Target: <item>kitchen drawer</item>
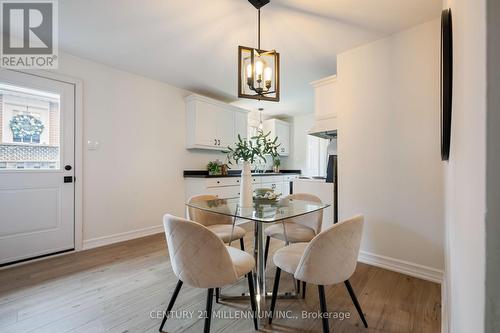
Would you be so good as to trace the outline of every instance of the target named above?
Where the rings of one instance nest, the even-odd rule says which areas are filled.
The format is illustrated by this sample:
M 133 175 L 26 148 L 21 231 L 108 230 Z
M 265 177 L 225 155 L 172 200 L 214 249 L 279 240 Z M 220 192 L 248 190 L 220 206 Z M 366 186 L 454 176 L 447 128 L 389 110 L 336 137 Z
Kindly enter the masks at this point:
M 219 178 L 207 178 L 206 181 L 206 187 L 208 188 L 213 187 L 232 186 L 239 185 L 240 181 L 240 177 L 228 177 L 226 178 L 223 177 Z
M 265 183 L 273 183 L 282 182 L 284 180 L 284 176 L 280 176 L 282 175 L 278 176 L 264 176 L 260 177 L 262 178 L 261 182 L 264 184 Z
M 209 194 L 217 196 L 220 199 L 239 197 L 240 193 L 240 187 L 238 186 L 225 186 L 223 187 L 215 187 L 207 188 L 206 193 Z
M 274 182 L 272 183 L 264 183 L 260 186 L 263 188 L 269 188 L 273 190 L 274 190 L 275 193 L 283 193 L 283 183 L 281 182 Z
M 240 177 L 222 177 L 220 178 L 207 178 L 205 183 L 207 188 L 215 187 L 232 186 L 240 185 L 241 179 Z M 258 178 L 259 177 L 252 177 L 252 184 L 259 184 L 260 182 Z

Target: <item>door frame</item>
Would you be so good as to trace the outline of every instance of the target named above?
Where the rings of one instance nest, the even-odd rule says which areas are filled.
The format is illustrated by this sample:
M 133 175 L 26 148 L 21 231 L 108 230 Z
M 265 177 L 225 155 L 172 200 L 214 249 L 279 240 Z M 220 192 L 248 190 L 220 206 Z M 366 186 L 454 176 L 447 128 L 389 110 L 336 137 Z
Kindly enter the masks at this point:
M 74 175 L 75 179 L 74 184 L 74 250 L 64 253 L 70 253 L 83 250 L 83 80 L 55 72 L 44 70 L 21 70 L 3 69 L 10 71 L 57 81 L 73 85 L 74 89 L 74 109 L 75 113 L 74 122 L 74 134 L 75 138 L 74 155 Z M 27 261 L 28 262 L 36 261 L 38 259 Z M 41 261 L 46 258 L 40 258 Z M 50 255 L 46 257 L 54 257 Z

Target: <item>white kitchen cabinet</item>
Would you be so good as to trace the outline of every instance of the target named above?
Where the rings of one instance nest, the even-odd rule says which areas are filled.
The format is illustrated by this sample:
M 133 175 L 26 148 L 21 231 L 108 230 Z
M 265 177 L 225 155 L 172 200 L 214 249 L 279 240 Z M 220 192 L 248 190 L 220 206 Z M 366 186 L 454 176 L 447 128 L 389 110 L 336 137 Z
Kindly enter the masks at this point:
M 274 138 L 278 137 L 277 143 L 281 144 L 278 148 L 278 152 L 280 156 L 288 156 L 290 152 L 290 126 L 287 122 L 277 119 L 268 119 L 263 122 L 263 129 L 266 134 L 270 132 L 271 134 L 271 139 L 274 140 Z
M 210 194 L 215 195 L 221 199 L 238 197 L 240 194 L 240 177 L 213 177 L 209 178 L 185 178 L 186 190 L 186 203 L 193 195 Z M 256 188 L 273 188 L 276 193 L 280 193 L 285 196 L 290 194 L 290 184 L 294 179 L 298 178 L 298 174 L 288 174 L 284 175 L 261 175 L 252 177 L 252 187 L 255 191 Z
M 247 111 L 225 103 L 197 95 L 190 95 L 185 99 L 186 103 L 186 130 L 187 136 L 186 140 L 188 149 L 196 148 L 201 149 L 223 150 L 234 143 L 238 132 L 246 133 L 247 123 Z
M 243 138 L 247 138 L 248 136 L 248 114 L 245 112 L 235 112 L 234 115 L 234 127 L 235 129 L 234 134 L 233 143 L 237 141 L 238 139 L 238 135 L 240 135 L 242 139 Z
M 273 189 L 276 194 L 281 194 L 283 197 L 283 182 L 276 182 L 274 183 L 262 184 L 262 188 L 263 187 L 267 188 L 268 187 L 272 189 Z
M 321 133 L 324 132 L 331 132 L 337 130 L 338 124 L 337 118 L 338 100 L 339 100 L 338 95 L 337 81 L 336 74 L 313 82 L 311 84 L 314 88 L 314 99 L 315 121 L 313 128 L 310 129 L 309 134 Z

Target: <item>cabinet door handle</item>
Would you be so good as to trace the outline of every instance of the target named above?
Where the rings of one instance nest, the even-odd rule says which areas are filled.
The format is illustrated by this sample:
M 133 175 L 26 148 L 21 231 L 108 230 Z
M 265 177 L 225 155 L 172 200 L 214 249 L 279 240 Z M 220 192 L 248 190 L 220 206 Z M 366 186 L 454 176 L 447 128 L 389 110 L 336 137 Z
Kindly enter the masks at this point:
M 217 145 L 217 139 L 214 139 L 214 145 Z
M 219 138 L 218 143 L 219 147 L 221 144 L 221 140 Z

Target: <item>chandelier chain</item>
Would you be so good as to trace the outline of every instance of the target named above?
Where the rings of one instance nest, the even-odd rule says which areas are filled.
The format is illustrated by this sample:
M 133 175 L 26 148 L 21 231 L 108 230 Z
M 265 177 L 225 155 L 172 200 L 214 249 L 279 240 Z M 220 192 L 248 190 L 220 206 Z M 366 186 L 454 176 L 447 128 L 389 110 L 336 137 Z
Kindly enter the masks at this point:
M 260 37 L 261 39 L 260 18 L 260 7 L 258 10 L 258 49 L 260 52 L 261 46 L 260 42 L 261 44 Z

